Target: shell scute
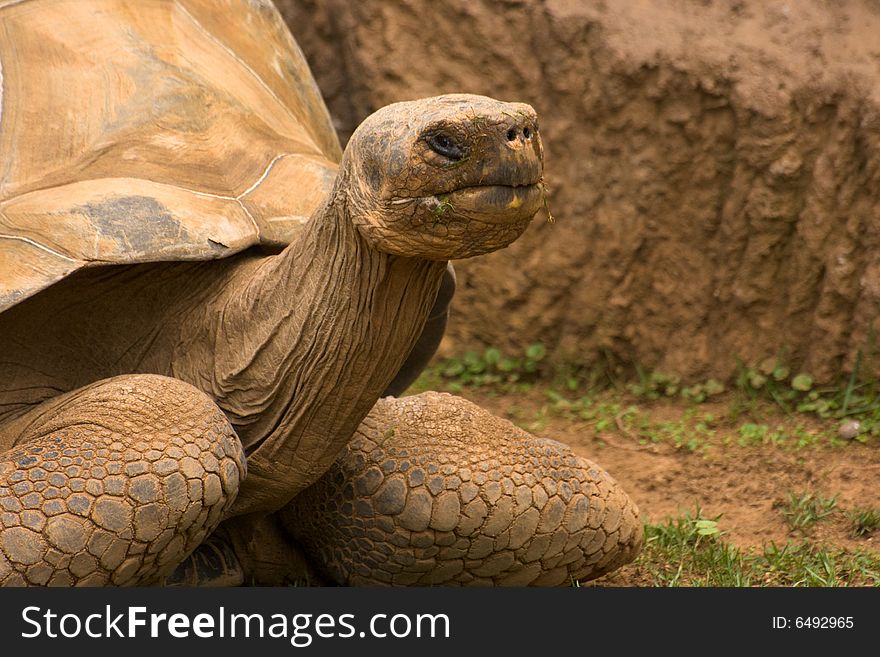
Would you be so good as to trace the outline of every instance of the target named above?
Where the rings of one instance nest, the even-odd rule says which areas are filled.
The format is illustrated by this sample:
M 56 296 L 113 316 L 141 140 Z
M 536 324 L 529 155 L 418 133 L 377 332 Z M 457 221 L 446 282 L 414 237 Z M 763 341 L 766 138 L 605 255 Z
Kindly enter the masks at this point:
M 341 151 L 325 106 L 302 54 L 272 3 L 225 0 L 168 0 L 137 5 L 121 0 L 60 0 L 50 3 L 0 3 L 0 312 L 79 269 L 89 265 L 177 260 L 206 260 L 229 256 L 257 243 L 284 245 L 330 190 Z

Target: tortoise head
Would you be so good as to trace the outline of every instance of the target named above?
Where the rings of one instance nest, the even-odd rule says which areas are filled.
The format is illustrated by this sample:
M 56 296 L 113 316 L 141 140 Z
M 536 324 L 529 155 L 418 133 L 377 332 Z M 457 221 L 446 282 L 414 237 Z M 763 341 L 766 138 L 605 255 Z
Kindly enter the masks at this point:
M 376 249 L 392 254 L 438 260 L 470 257 L 505 247 L 521 235 L 536 212 L 543 206 L 543 151 L 534 110 L 527 104 L 502 102 L 482 96 L 454 94 L 389 105 L 371 115 L 355 131 L 344 154 L 340 178 L 352 218 L 361 233 Z

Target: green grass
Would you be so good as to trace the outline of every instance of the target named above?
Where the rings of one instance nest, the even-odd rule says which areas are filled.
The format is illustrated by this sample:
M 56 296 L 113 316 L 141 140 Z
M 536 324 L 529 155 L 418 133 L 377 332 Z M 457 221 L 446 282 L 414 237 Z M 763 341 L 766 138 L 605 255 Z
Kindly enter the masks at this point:
M 695 513 L 669 520 L 662 524 L 646 524 L 645 529 L 645 543 L 642 553 L 628 569 L 636 572 L 644 586 L 704 586 L 727 587 L 764 586 L 880 586 L 880 554 L 865 550 L 850 551 L 818 545 L 811 542 L 789 543 L 781 546 L 771 543 L 754 553 L 745 552 L 725 541 L 720 518 L 704 518 L 698 508 Z
M 739 366 L 740 374 L 732 388 L 714 379 L 685 386 L 677 377 L 637 369 L 638 381 L 626 385 L 570 365 L 547 362 L 547 349 L 538 342 L 510 356 L 495 348 L 469 352 L 431 365 L 411 388 L 411 394 L 433 389 L 462 394 L 474 389 L 485 395 L 518 395 L 539 391 L 545 399 L 536 410 L 533 397 L 526 403 L 511 402 L 507 417 L 528 431 L 541 432 L 553 417 L 592 424 L 597 433 L 610 432 L 624 435 L 638 444 L 665 443 L 691 451 L 702 451 L 714 444 L 746 447 L 771 446 L 794 450 L 826 445 L 841 447 L 851 442 L 837 435 L 841 423 L 857 419 L 860 427 L 856 440 L 863 442 L 880 433 L 880 387 L 851 375 L 844 386 L 816 388 L 811 375 L 794 371 L 772 358 L 756 367 Z M 679 417 L 658 419 L 655 409 L 683 404 L 686 411 Z M 713 411 L 700 410 L 713 403 Z
M 767 359 L 756 367 L 748 367 L 739 361 L 736 386 L 741 396 L 750 400 L 765 399 L 773 402 L 786 413 L 810 414 L 823 419 L 831 419 L 842 423 L 848 420 L 859 420 L 859 434 L 855 439 L 865 442 L 868 436 L 880 436 L 880 387 L 874 374 L 863 372 L 862 365 L 864 358 L 863 352 L 859 350 L 852 370 L 845 379 L 834 385 L 816 386 L 813 376 L 804 372 L 793 372 L 782 356 Z M 869 354 L 874 353 L 872 336 Z
M 789 493 L 788 502 L 781 507 L 781 512 L 792 530 L 804 532 L 809 529 L 818 522 L 827 518 L 833 513 L 837 505 L 836 497 L 827 498 L 808 492 L 797 493 Z
M 638 435 L 643 443 L 647 441 L 655 443 L 671 443 L 674 447 L 691 451 L 697 451 L 707 446 L 715 434 L 717 425 L 715 416 L 710 413 L 700 413 L 693 409 L 687 409 L 681 418 L 675 420 L 657 421 L 652 420 L 649 415 L 641 414 L 637 428 Z
M 874 508 L 859 508 L 848 513 L 851 522 L 852 532 L 855 537 L 865 537 L 874 533 L 880 526 L 880 509 Z
M 880 437 L 880 387 L 875 376 L 863 363 L 874 360 L 873 336 L 865 356 L 859 351 L 851 372 L 834 385 L 817 386 L 813 376 L 786 364 L 784 352 L 755 365 L 748 365 L 737 359 L 737 377 L 726 383 L 715 379 L 684 384 L 676 375 L 634 367 L 635 381 L 620 380 L 621 363 L 605 353 L 593 367 L 547 361 L 548 351 L 542 343 L 531 344 L 519 354 L 506 354 L 494 347 L 446 359 L 428 369 L 413 387 L 412 392 L 436 389 L 459 393 L 475 388 L 504 393 L 528 391 L 537 385 L 576 398 L 614 390 L 619 398 L 626 394 L 641 404 L 674 399 L 696 406 L 708 402 L 726 401 L 730 421 L 760 418 L 755 424 L 763 423 L 767 404 L 773 405 L 785 416 L 813 417 L 836 425 L 833 431 L 846 422 L 858 421 L 857 441 L 866 442 L 872 437 Z M 747 444 L 785 443 L 789 446 L 804 447 L 818 440 L 801 430 L 794 435 L 777 435 L 771 427 L 764 436 L 745 435 L 741 437 Z M 685 447 L 691 441 L 677 441 Z M 670 427 L 666 433 L 675 434 L 675 429 Z
M 489 348 L 482 352 L 468 351 L 458 357 L 448 358 L 426 369 L 411 387 L 410 392 L 416 393 L 432 389 L 459 393 L 468 388 L 480 388 L 505 392 L 520 392 L 528 389 L 545 374 L 541 368 L 541 362 L 546 354 L 546 350 L 542 344 L 534 344 L 527 347 L 522 354 L 512 356 L 504 355 L 499 349 Z
M 753 447 L 765 445 L 771 445 L 777 447 L 797 449 L 823 444 L 829 444 L 833 446 L 844 446 L 846 442 L 838 439 L 832 431 L 814 431 L 807 428 L 802 423 L 794 422 L 789 417 L 787 422 L 778 423 L 773 427 L 764 423 L 745 422 L 737 427 L 736 432 L 737 436 L 736 443 L 743 447 Z

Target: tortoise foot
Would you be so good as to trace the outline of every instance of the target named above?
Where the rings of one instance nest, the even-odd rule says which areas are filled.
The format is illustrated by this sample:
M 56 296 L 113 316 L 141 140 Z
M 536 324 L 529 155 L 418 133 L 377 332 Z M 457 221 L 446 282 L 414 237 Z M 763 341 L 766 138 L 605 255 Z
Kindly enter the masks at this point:
M 244 582 L 245 578 L 243 569 L 234 551 L 228 542 L 219 537 L 212 535 L 181 563 L 177 567 L 172 574 L 165 579 L 164 585 L 187 587 L 193 586 L 208 587 L 228 587 L 241 586 Z
M 637 507 L 609 475 L 559 442 L 536 437 L 462 399 L 436 392 L 411 397 L 380 399 L 332 469 L 279 513 L 282 523 L 303 546 L 307 554 L 337 582 L 359 585 L 469 585 L 554 586 L 598 577 L 634 559 L 642 544 L 642 527 Z
M 214 530 L 236 495 L 245 467 L 241 444 L 222 412 L 202 393 L 181 381 L 153 375 L 132 375 L 108 379 L 61 396 L 32 409 L 27 415 L 0 429 L 1 437 L 15 445 L 0 456 L 0 585 L 129 585 L 158 583 Z

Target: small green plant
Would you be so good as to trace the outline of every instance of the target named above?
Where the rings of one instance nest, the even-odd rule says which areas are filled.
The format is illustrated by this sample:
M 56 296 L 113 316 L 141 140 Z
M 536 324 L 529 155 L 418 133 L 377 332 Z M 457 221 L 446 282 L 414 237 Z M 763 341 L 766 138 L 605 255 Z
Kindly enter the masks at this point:
M 856 537 L 863 537 L 873 534 L 880 526 L 880 509 L 874 508 L 864 508 L 854 510 L 848 514 L 851 521 L 853 535 Z
M 694 384 L 689 386 L 683 386 L 678 376 L 654 372 L 647 373 L 637 367 L 638 382 L 628 385 L 628 391 L 633 395 L 650 400 L 679 397 L 692 403 L 702 403 L 726 391 L 724 384 L 714 379 L 710 379 L 703 383 Z
M 737 441 L 740 446 L 749 446 L 760 445 L 766 443 L 770 434 L 770 430 L 769 426 L 765 424 L 745 423 L 738 428 L 737 431 L 739 437 Z
M 455 209 L 449 200 L 449 195 L 442 195 L 437 198 L 441 202 L 430 211 L 435 220 L 438 220 L 448 211 Z
M 654 422 L 646 415 L 640 415 L 637 430 L 639 437 L 646 441 L 654 443 L 668 442 L 673 444 L 677 449 L 685 448 L 690 451 L 697 451 L 706 445 L 715 433 L 716 418 L 711 414 L 700 414 L 694 409 L 689 409 L 677 420 Z
M 631 394 L 651 400 L 656 400 L 662 397 L 672 397 L 678 395 L 680 388 L 680 381 L 679 377 L 656 372 L 646 373 L 638 367 L 637 372 L 639 379 L 638 383 L 630 384 L 627 388 Z
M 683 399 L 696 403 L 703 403 L 709 399 L 725 392 L 726 388 L 722 383 L 714 379 L 710 379 L 705 382 L 682 388 L 681 395 Z
M 795 390 L 801 392 L 809 392 L 812 388 L 813 384 L 813 380 L 811 376 L 802 372 L 794 377 L 791 382 L 791 387 Z
M 718 526 L 717 519 L 711 519 L 699 518 L 694 521 L 694 529 L 698 537 L 709 537 L 713 538 L 720 537 L 722 533 Z
M 870 436 L 880 436 L 880 393 L 873 375 L 865 378 L 862 371 L 863 353 L 858 351 L 852 370 L 844 383 L 823 387 L 817 387 L 813 377 L 804 371 L 794 374 L 781 357 L 767 359 L 756 367 L 748 367 L 741 360 L 737 361 L 738 373 L 736 384 L 739 391 L 752 401 L 763 397 L 771 400 L 787 413 L 796 412 L 815 415 L 822 419 L 859 419 L 863 429 L 855 439 L 865 443 Z M 873 336 L 869 353 L 873 353 Z
M 784 362 L 780 356 L 766 359 L 756 367 L 746 367 L 741 360 L 737 360 L 738 374 L 736 384 L 738 389 L 752 399 L 756 399 L 761 394 L 767 395 L 782 408 L 787 412 L 791 410 L 791 404 L 804 392 L 812 388 L 812 377 L 804 373 L 798 373 L 792 379 L 791 370 Z
M 454 392 L 459 392 L 466 387 L 481 387 L 492 386 L 509 389 L 515 384 L 529 384 L 535 382 L 541 374 L 540 365 L 546 354 L 546 348 L 540 342 L 528 346 L 521 357 L 507 357 L 497 348 L 488 348 L 481 353 L 474 351 L 467 352 L 460 357 L 447 359 L 439 364 L 438 370 L 442 378 L 446 380 L 447 388 Z
M 826 432 L 807 429 L 803 424 L 781 423 L 774 427 L 761 423 L 745 422 L 736 429 L 737 436 L 736 443 L 742 447 L 772 446 L 793 449 L 799 449 L 816 445 L 828 440 L 830 435 Z M 831 443 L 835 444 L 832 437 Z
M 792 530 L 801 531 L 806 531 L 819 521 L 831 515 L 837 506 L 836 496 L 825 498 L 809 492 L 803 492 L 799 494 L 789 493 L 788 502 L 781 507 L 781 511 Z
M 723 533 L 718 526 L 721 515 L 710 518 L 703 517 L 702 509 L 697 505 L 693 513 L 687 512 L 682 516 L 674 519 L 669 519 L 665 525 L 649 525 L 648 540 L 655 541 L 662 545 L 669 546 L 683 546 L 687 545 L 697 547 L 706 540 L 713 540 L 721 537 Z
M 609 430 L 620 429 L 630 433 L 638 423 L 641 417 L 636 406 L 624 406 L 619 403 L 590 396 L 583 396 L 571 400 L 553 388 L 544 388 L 543 393 L 548 401 L 530 414 L 518 410 L 510 416 L 513 421 L 528 431 L 544 431 L 548 420 L 552 417 L 583 422 L 591 426 L 600 434 Z

